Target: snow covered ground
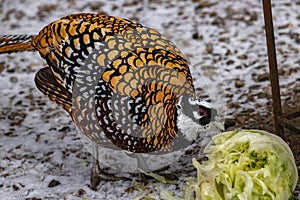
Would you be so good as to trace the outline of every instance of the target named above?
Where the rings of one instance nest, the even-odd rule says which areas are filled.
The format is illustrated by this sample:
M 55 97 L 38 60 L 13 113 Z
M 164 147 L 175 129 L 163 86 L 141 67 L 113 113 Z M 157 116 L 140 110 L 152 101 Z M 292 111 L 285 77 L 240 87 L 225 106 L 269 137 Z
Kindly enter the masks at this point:
M 222 100 L 222 113 L 228 121 L 229 128 L 260 128 L 272 130 L 271 101 L 271 94 L 268 76 L 267 58 L 261 1 L 257 0 L 228 1 L 206 0 L 201 1 L 159 0 L 152 1 L 148 0 L 74 1 L 42 0 L 38 1 L 22 0 L 17 1 L 1 0 L 0 8 L 1 34 L 35 34 L 47 24 L 69 14 L 83 12 L 104 13 L 130 19 L 166 32 L 192 62 L 192 70 L 195 81 L 200 80 L 199 71 L 215 95 L 220 94 L 227 96 Z M 96 192 L 89 188 L 90 169 L 92 157 L 84 148 L 77 131 L 67 113 L 46 98 L 35 88 L 34 79 L 35 72 L 46 64 L 36 52 L 25 52 L 20 54 L 0 55 L 0 198 L 6 199 L 132 199 L 139 193 L 139 189 L 129 190 L 135 181 L 102 182 Z M 276 41 L 278 52 L 278 62 L 284 109 L 291 110 L 300 104 L 300 53 L 300 0 L 273 1 L 273 10 Z M 196 174 L 191 164 L 191 158 L 197 156 L 200 148 L 196 146 L 165 172 L 182 174 L 176 184 L 165 185 L 161 183 L 151 182 L 141 190 L 148 190 L 157 199 L 156 192 L 165 189 L 175 191 L 179 196 L 185 178 Z M 110 171 L 118 175 L 128 175 L 118 172 Z M 215 88 L 221 88 L 221 92 Z

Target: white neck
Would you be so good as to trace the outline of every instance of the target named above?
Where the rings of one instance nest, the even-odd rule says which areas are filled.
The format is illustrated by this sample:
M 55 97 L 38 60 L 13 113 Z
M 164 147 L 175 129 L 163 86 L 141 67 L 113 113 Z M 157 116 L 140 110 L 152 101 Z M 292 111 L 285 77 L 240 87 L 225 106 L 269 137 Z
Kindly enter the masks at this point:
M 177 125 L 180 130 L 188 141 L 192 141 L 197 139 L 200 133 L 200 132 L 206 130 L 202 126 L 196 123 L 189 117 L 182 113 L 178 114 Z

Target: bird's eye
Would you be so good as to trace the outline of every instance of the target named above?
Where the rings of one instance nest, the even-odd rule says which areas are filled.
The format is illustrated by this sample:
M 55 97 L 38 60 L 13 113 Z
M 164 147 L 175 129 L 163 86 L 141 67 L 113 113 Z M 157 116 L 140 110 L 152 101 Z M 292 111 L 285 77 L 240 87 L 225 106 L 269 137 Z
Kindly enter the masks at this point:
M 198 113 L 199 111 L 199 115 L 202 117 L 199 119 L 199 123 L 202 125 L 206 125 L 210 123 L 212 119 L 211 112 L 213 111 L 209 108 L 207 108 L 203 106 L 199 106 Z
M 208 113 L 207 108 L 205 108 L 201 106 L 199 106 L 199 112 L 200 116 L 205 117 L 209 116 L 208 115 Z

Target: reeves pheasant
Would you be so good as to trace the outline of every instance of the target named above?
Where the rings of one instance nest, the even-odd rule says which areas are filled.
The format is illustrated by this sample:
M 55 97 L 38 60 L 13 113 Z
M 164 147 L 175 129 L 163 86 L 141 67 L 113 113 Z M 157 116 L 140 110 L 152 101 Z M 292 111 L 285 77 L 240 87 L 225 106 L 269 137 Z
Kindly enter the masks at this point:
M 219 127 L 216 118 L 217 112 L 205 101 L 198 100 L 195 95 L 192 77 L 186 60 L 183 55 L 175 45 L 155 30 L 122 18 L 98 14 L 83 13 L 70 15 L 53 22 L 41 30 L 38 35 L 28 36 L 21 35 L 15 36 L 11 35 L 1 36 L 0 41 L 0 53 L 9 53 L 21 51 L 37 50 L 46 61 L 49 66 L 37 71 L 35 78 L 35 82 L 38 89 L 49 98 L 67 111 L 80 130 L 85 135 L 95 144 L 136 153 L 149 153 L 174 151 L 183 148 L 198 137 L 199 132 L 207 130 L 212 127 Z

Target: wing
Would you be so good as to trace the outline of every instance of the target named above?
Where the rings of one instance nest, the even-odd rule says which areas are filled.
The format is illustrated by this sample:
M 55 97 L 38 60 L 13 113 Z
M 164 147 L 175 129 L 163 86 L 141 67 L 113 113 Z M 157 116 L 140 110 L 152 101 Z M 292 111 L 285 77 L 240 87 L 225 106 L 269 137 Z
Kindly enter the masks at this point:
M 36 74 L 35 78 L 35 82 L 38 89 L 51 100 L 55 102 L 61 107 L 65 109 L 68 113 L 71 113 L 72 103 L 72 94 L 65 89 L 62 85 L 57 82 L 50 68 L 46 68 L 40 69 Z

